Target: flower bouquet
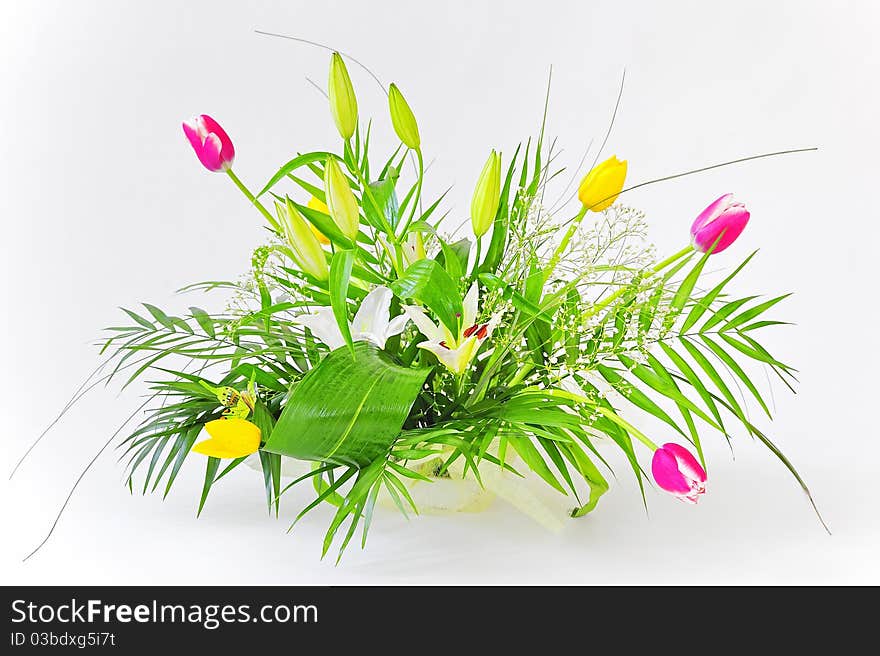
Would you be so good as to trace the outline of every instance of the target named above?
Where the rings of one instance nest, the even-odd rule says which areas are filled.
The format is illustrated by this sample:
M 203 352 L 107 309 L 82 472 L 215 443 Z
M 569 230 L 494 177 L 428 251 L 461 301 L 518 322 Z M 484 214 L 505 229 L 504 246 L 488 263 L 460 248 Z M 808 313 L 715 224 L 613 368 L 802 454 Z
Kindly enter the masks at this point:
M 645 240 L 645 215 L 617 201 L 627 188 L 627 162 L 613 157 L 593 165 L 577 187 L 577 205 L 549 202 L 544 193 L 556 174 L 543 131 L 507 158 L 493 150 L 475 181 L 468 236 L 455 240 L 445 226 L 441 198 L 425 198 L 423 153 L 417 118 L 394 83 L 386 91 L 391 122 L 400 143 L 390 154 L 376 157 L 368 125 L 359 122 L 357 99 L 342 56 L 332 54 L 328 86 L 329 108 L 342 141 L 337 151 L 298 153 L 254 193 L 233 173 L 234 144 L 218 122 L 204 114 L 182 124 L 186 136 L 204 167 L 229 177 L 263 218 L 271 236 L 253 255 L 252 271 L 241 281 L 200 283 L 185 289 L 232 290 L 229 306 L 218 314 L 191 306 L 188 316 L 174 316 L 150 304 L 142 314 L 126 310 L 132 324 L 113 328 L 104 345 L 116 376 L 125 371 L 129 382 L 150 375 L 152 393 L 145 420 L 125 440 L 128 486 L 168 492 L 183 466 L 205 467 L 199 513 L 214 485 L 247 460 L 260 468 L 268 508 L 276 513 L 287 490 L 304 483 L 314 487 L 314 498 L 296 518 L 325 503 L 335 508 L 323 545 L 324 555 L 335 542 L 341 554 L 359 530 L 364 543 L 378 502 L 383 496 L 405 513 L 420 510 L 414 490 L 428 490 L 435 481 L 465 480 L 476 489 L 490 488 L 536 516 L 547 512 L 519 481 L 527 472 L 570 499 L 571 518 L 591 513 L 608 487 L 603 449 L 621 449 L 643 494 L 646 481 L 688 503 L 697 503 L 708 483 L 701 439 L 706 431 L 730 439 L 737 429 L 763 442 L 807 489 L 787 459 L 750 418 L 740 386 L 768 416 L 771 411 L 747 371 L 748 360 L 766 368 L 791 388 L 795 372 L 757 341 L 763 330 L 782 323 L 767 316 L 786 295 L 765 299 L 734 294 L 731 283 L 755 253 L 710 287 L 702 284 L 708 259 L 732 246 L 749 222 L 749 211 L 730 194 L 722 194 L 694 218 L 688 245 L 667 257 L 657 257 Z M 639 412 L 666 426 L 662 439 L 639 427 Z

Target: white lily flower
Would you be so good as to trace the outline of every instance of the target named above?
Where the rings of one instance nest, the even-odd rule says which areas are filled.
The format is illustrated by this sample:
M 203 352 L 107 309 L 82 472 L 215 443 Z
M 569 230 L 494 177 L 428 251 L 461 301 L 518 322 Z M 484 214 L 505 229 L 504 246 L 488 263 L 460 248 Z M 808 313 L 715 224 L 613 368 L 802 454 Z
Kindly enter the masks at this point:
M 459 375 L 464 372 L 483 342 L 487 340 L 500 319 L 500 314 L 493 316 L 487 324 L 475 324 L 478 313 L 478 285 L 474 282 L 463 300 L 463 312 L 461 326 L 456 336 L 443 324 L 436 325 L 422 309 L 416 306 L 405 306 L 404 311 L 428 340 L 418 344 L 418 347 L 432 352 L 447 368 Z
M 390 319 L 391 290 L 384 286 L 378 286 L 364 298 L 350 326 L 353 341 L 368 341 L 381 348 L 385 347 L 387 339 L 401 333 L 409 320 L 408 315 L 402 314 Z M 344 345 L 345 340 L 339 328 L 331 306 L 322 306 L 310 313 L 295 316 L 293 320 L 309 328 L 315 337 L 334 350 Z

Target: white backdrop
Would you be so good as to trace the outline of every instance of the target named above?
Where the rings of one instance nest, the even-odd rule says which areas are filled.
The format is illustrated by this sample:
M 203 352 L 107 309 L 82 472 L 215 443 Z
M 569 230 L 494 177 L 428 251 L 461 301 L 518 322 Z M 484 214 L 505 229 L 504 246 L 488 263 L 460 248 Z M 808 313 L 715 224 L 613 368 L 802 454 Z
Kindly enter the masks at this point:
M 803 473 L 834 534 L 826 536 L 792 477 L 766 450 L 741 436 L 735 442 L 735 463 L 720 437 L 709 441 L 710 492 L 696 509 L 649 490 L 649 516 L 625 468 L 594 514 L 553 535 L 500 503 L 485 514 L 403 520 L 390 511 L 376 519 L 366 551 L 351 549 L 340 567 L 317 560 L 327 514 L 316 513 L 289 535 L 284 531 L 297 503 L 289 503 L 282 521 L 266 519 L 260 476 L 242 468 L 216 488 L 201 519 L 195 519 L 202 464 L 187 466 L 169 498 L 130 496 L 121 485 L 121 466 L 106 452 L 83 482 L 47 547 L 25 565 L 19 561 L 43 536 L 77 474 L 136 403 L 138 390 L 98 389 L 48 436 L 12 482 L 0 477 L 4 529 L 0 547 L 0 583 L 880 583 L 880 516 L 874 475 L 880 451 L 875 418 L 878 364 L 876 291 L 878 102 L 878 4 L 870 2 L 699 2 L 192 2 L 4 2 L 0 11 L 0 192 L 3 350 L 0 395 L 2 472 L 6 472 L 97 361 L 92 342 L 101 327 L 121 321 L 117 306 L 146 301 L 177 309 L 211 300 L 172 296 L 173 289 L 197 280 L 235 277 L 247 268 L 251 251 L 262 239 L 258 216 L 225 178 L 202 170 L 180 131 L 180 120 L 201 111 L 214 115 L 236 140 L 238 174 L 255 187 L 297 151 L 335 146 L 337 138 L 324 100 L 304 79 L 325 80 L 328 56 L 322 50 L 254 34 L 254 28 L 304 36 L 350 52 L 402 88 L 419 119 L 434 193 L 453 183 L 449 206 L 464 220 L 473 181 L 492 145 L 508 153 L 537 127 L 549 65 L 554 65 L 549 131 L 565 149 L 561 159 L 574 166 L 591 137 L 602 138 L 624 66 L 628 83 L 607 152 L 629 160 L 631 182 L 758 152 L 817 144 L 820 152 L 755 162 L 638 190 L 626 201 L 647 211 L 660 252 L 679 249 L 694 213 L 721 193 L 734 190 L 752 209 L 752 221 L 737 245 L 712 262 L 728 268 L 750 249 L 762 249 L 737 289 L 768 293 L 797 292 L 777 313 L 799 324 L 768 335 L 767 345 L 800 369 L 802 384 L 796 397 L 776 389 L 777 416 L 769 431 Z M 351 67 L 364 114 L 377 117 L 377 138 L 391 141 L 382 95 L 365 72 Z

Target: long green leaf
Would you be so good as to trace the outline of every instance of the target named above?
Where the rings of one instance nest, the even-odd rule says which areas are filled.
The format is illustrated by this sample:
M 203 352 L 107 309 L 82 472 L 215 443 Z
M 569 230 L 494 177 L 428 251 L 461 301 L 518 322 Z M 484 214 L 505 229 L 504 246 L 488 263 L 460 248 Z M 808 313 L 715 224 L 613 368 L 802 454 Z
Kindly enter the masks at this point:
M 430 368 L 408 368 L 400 366 L 386 353 L 366 342 L 355 342 L 351 352 L 344 348 L 337 349 L 329 354 L 296 385 L 265 447 L 267 451 L 301 459 L 335 463 L 358 467 L 364 467 L 387 452 L 400 430 L 429 372 Z

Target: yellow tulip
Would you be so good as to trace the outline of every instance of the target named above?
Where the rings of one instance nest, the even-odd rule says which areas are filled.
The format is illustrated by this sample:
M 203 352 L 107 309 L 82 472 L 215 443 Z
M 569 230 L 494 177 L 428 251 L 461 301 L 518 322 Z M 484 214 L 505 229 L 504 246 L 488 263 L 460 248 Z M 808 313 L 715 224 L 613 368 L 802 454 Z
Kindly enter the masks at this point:
M 312 229 L 310 224 L 288 198 L 285 205 L 279 210 L 284 228 L 286 238 L 297 263 L 303 271 L 322 281 L 329 279 L 329 271 L 324 251 Z
M 420 137 L 417 122 L 407 102 L 396 85 L 392 83 L 389 89 L 389 106 L 392 123 L 396 133 L 403 143 L 410 149 L 417 150 L 420 148 Z
M 329 214 L 345 236 L 352 240 L 356 238 L 359 228 L 359 210 L 356 198 L 350 188 L 348 180 L 336 162 L 335 158 L 330 156 L 325 163 L 324 177 L 325 191 Z
M 307 207 L 327 215 L 330 215 L 329 209 L 325 203 L 313 195 L 307 203 Z M 310 227 L 320 243 L 323 245 L 329 245 L 330 241 L 326 236 L 317 229 L 314 225 L 310 223 Z
M 331 112 L 335 123 L 340 134 L 344 140 L 350 139 L 356 130 L 358 114 L 357 101 L 347 69 L 343 60 L 339 53 L 333 52 L 331 59 L 328 87 Z
M 236 418 L 228 418 L 211 421 L 205 424 L 205 428 L 211 438 L 193 445 L 192 451 L 208 456 L 219 458 L 240 458 L 254 453 L 259 449 L 261 438 L 261 431 L 256 425 L 244 419 Z
M 616 156 L 612 156 L 589 171 L 582 181 L 578 190 L 578 198 L 587 210 L 599 212 L 613 205 L 624 186 L 627 172 L 627 160 L 619 161 Z
M 479 177 L 471 203 L 471 216 L 473 231 L 477 238 L 482 237 L 490 228 L 497 212 L 500 197 L 501 175 L 501 156 L 493 150 L 490 155 Z

